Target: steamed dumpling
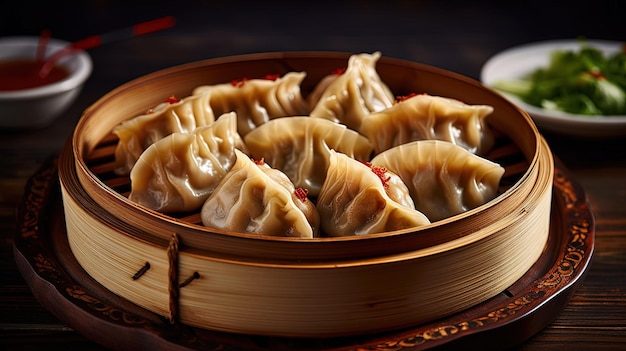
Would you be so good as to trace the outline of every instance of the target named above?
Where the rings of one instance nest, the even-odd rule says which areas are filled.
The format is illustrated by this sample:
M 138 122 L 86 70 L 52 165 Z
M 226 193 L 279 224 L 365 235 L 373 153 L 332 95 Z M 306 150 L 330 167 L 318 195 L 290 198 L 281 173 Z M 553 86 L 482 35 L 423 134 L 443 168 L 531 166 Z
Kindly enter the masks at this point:
M 141 154 L 151 145 L 157 141 L 173 133 L 188 133 L 199 127 L 208 125 L 215 121 L 215 116 L 210 104 L 210 97 L 207 93 L 199 95 L 192 96 L 179 100 L 172 97 L 150 110 L 145 114 L 130 119 L 114 127 L 113 132 L 119 139 L 115 152 L 115 173 L 122 175 L 128 174 Z
M 214 123 L 207 126 L 197 128 L 191 133 L 174 133 L 156 142 L 145 150 L 137 161 L 130 174 L 131 185 L 130 200 L 154 210 L 166 212 L 174 212 L 198 210 L 235 162 L 235 148 L 246 150 L 243 140 L 237 132 L 236 125 L 236 114 L 232 112 L 219 117 Z
M 308 190 L 301 188 L 297 188 L 287 176 L 287 175 L 278 169 L 270 167 L 270 166 L 262 160 L 260 161 L 254 161 L 264 173 L 279 185 L 283 186 L 290 193 L 295 204 L 304 214 L 312 228 L 313 236 L 316 237 L 319 235 L 319 215 L 313 202 L 309 198 Z
M 377 154 L 392 147 L 416 140 L 441 140 L 448 141 L 463 147 L 473 153 L 482 155 L 494 146 L 494 135 L 484 119 L 493 112 L 493 107 L 488 105 L 469 105 L 454 99 L 424 94 L 418 94 L 407 98 L 394 104 L 393 107 L 384 110 L 364 117 L 359 131 L 370 139 Z
M 313 197 L 318 194 L 326 175 L 329 159 L 329 153 L 331 149 L 344 153 L 353 158 L 363 161 L 369 160 L 372 152 L 372 146 L 368 139 L 343 125 L 324 119 L 301 116 L 294 116 L 275 119 L 255 129 L 244 137 L 245 142 L 252 156 L 256 159 L 263 159 L 273 167 L 279 169 L 285 173 L 297 187 L 306 188 Z
M 310 103 L 313 107 L 310 116 L 324 118 L 338 123 L 342 123 L 354 130 L 359 130 L 362 118 L 368 114 L 386 109 L 392 106 L 395 100 L 394 96 L 388 87 L 381 79 L 376 70 L 376 64 L 381 56 L 380 51 L 373 54 L 360 54 L 350 56 L 346 70 L 340 75 L 333 75 L 322 80 L 311 94 Z
M 496 197 L 501 178 L 505 169 L 498 164 L 474 154 L 459 146 L 449 142 L 443 141 L 428 140 L 426 141 L 416 141 L 394 147 L 374 157 L 371 162 L 373 165 L 384 167 L 399 176 L 407 186 L 415 203 L 416 209 L 422 212 L 433 222 L 461 213 L 482 205 Z
M 370 234 L 412 228 L 426 225 L 431 223 L 426 216 L 413 208 L 399 203 L 390 198 L 385 189 L 383 180 L 367 165 L 340 153 L 331 150 L 328 174 L 318 197 L 316 206 L 320 215 L 322 231 L 327 235 L 332 237 Z
M 193 94 L 203 94 L 207 92 L 211 92 L 211 106 L 217 115 L 228 112 L 235 111 L 238 117 L 238 130 L 241 136 L 245 136 L 250 131 L 274 118 L 306 114 L 308 106 L 301 93 L 301 84 L 306 75 L 306 72 L 289 72 L 282 77 L 274 76 L 269 76 L 265 79 L 246 79 L 229 83 L 201 86 L 194 89 Z
M 319 217 L 315 208 L 301 188 L 294 187 L 287 177 L 279 171 L 271 168 L 265 163 L 260 164 L 251 160 L 246 154 L 236 149 L 236 162 L 204 204 L 201 211 L 201 218 L 204 226 L 239 232 L 265 235 L 310 238 L 316 236 L 319 228 Z

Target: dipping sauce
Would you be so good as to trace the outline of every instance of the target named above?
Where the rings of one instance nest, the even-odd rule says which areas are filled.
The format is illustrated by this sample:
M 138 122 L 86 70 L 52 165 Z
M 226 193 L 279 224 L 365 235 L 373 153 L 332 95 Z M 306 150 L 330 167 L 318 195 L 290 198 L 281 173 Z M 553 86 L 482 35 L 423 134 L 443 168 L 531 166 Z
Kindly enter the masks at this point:
M 0 61 L 0 91 L 12 91 L 33 88 L 45 85 L 59 81 L 67 77 L 69 73 L 65 68 L 55 65 L 48 75 L 43 78 L 38 75 L 43 63 L 33 60 L 12 60 L 10 61 Z

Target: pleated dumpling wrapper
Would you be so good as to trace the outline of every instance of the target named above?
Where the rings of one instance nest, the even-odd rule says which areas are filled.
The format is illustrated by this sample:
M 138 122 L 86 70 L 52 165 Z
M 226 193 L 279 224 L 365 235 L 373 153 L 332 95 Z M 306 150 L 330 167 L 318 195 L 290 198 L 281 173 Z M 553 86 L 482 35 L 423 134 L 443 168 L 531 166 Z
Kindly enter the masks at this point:
M 426 216 L 412 207 L 394 201 L 387 193 L 385 189 L 386 177 L 374 171 L 371 167 L 344 154 L 331 150 L 330 161 L 325 182 L 317 199 L 316 205 L 321 219 L 321 228 L 324 235 L 333 237 L 370 234 L 386 232 L 418 227 L 431 224 Z
M 426 94 L 418 94 L 408 96 L 398 101 L 391 107 L 364 117 L 359 131 L 370 139 L 377 154 L 395 146 L 418 140 L 442 140 L 451 142 L 462 147 L 475 154 L 483 155 L 493 147 L 495 139 L 486 119 L 494 110 L 492 106 L 486 105 L 470 105 L 454 99 Z
M 113 132 L 119 139 L 115 152 L 115 173 L 121 175 L 129 174 L 136 161 L 147 148 L 157 141 L 173 133 L 189 133 L 199 127 L 209 125 L 215 121 L 215 115 L 210 105 L 210 95 L 206 94 L 178 99 L 174 97 L 170 97 L 145 113 L 125 121 L 114 127 Z
M 499 184 L 505 170 L 498 164 L 480 156 L 476 155 L 461 147 L 446 141 L 427 140 L 411 142 L 394 147 L 374 157 L 371 162 L 375 166 L 384 167 L 401 178 L 407 186 L 415 203 L 416 209 L 422 212 L 433 222 L 467 211 L 487 203 L 498 195 Z
M 367 138 L 341 124 L 324 119 L 305 116 L 295 116 L 275 119 L 255 129 L 245 136 L 244 140 L 252 156 L 256 159 L 263 159 L 273 167 L 281 170 L 291 179 L 295 186 L 307 189 L 311 196 L 317 196 L 323 184 L 328 164 L 330 149 L 338 151 L 358 160 L 365 161 L 371 159 L 372 145 Z
M 204 204 L 201 211 L 201 219 L 204 226 L 242 233 L 257 234 L 261 235 L 312 238 L 318 235 L 319 229 L 319 215 L 313 203 L 308 199 L 306 191 L 301 188 L 296 188 L 286 175 L 279 170 L 272 168 L 266 163 L 260 161 L 256 162 L 239 150 L 235 150 L 236 156 L 236 162 Z
M 201 206 L 235 162 L 235 148 L 246 150 L 245 145 L 236 128 L 236 114 L 232 112 L 221 116 L 214 122 L 206 126 L 197 128 L 191 133 L 173 133 L 154 143 L 144 151 L 137 161 L 130 174 L 131 185 L 130 200 L 154 210 L 165 212 L 178 212 L 199 210 Z
M 210 93 L 211 97 L 211 106 L 217 115 L 233 111 L 237 113 L 238 119 L 238 131 L 242 137 L 252 130 L 274 118 L 299 115 L 305 115 L 308 111 L 308 105 L 301 92 L 301 83 L 306 76 L 306 72 L 288 72 L 284 76 L 270 75 L 263 78 L 243 79 L 221 84 L 197 86 L 192 93 L 194 95 Z
M 322 78 L 309 97 L 309 104 L 312 108 L 310 116 L 328 119 L 335 122 L 344 124 L 354 130 L 358 131 L 363 117 L 371 113 L 383 110 L 393 105 L 395 98 L 388 86 L 384 83 L 376 70 L 376 64 L 382 55 L 379 51 L 372 54 L 356 54 L 349 57 L 347 68 L 342 72 Z

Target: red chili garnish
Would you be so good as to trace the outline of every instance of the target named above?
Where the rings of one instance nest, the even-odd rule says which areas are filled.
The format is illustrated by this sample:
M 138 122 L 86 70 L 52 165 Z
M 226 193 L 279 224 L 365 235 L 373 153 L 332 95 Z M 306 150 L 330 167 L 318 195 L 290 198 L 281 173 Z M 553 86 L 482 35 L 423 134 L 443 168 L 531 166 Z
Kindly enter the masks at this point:
M 295 196 L 300 200 L 303 202 L 306 202 L 308 194 L 308 190 L 303 188 L 296 188 L 294 191 Z
M 280 77 L 280 75 L 278 74 L 268 74 L 264 76 L 263 79 L 268 80 L 275 81 L 279 79 Z
M 257 160 L 253 159 L 252 161 L 257 165 L 261 166 L 265 165 L 265 163 L 264 158 L 259 159 L 261 160 Z
M 388 188 L 391 177 L 387 175 L 387 170 L 385 167 L 375 166 L 370 162 L 368 161 L 363 161 L 359 160 L 361 163 L 370 168 L 371 171 L 378 176 L 382 183 L 385 188 Z
M 374 166 L 370 166 L 370 170 L 371 169 L 373 173 L 377 175 L 381 181 L 384 187 L 387 188 L 389 187 L 389 182 L 391 178 L 391 177 L 387 175 L 387 169 L 384 167 Z
M 247 82 L 249 79 L 245 77 L 239 80 L 233 80 L 231 81 L 231 85 L 235 87 L 243 87 L 246 81 Z
M 166 103 L 172 104 L 177 103 L 181 101 L 181 99 L 177 98 L 173 95 L 172 95 L 163 101 Z
M 346 70 L 346 68 L 344 67 L 342 68 L 338 68 L 334 71 L 331 73 L 334 75 L 339 75 L 337 76 L 344 74 Z

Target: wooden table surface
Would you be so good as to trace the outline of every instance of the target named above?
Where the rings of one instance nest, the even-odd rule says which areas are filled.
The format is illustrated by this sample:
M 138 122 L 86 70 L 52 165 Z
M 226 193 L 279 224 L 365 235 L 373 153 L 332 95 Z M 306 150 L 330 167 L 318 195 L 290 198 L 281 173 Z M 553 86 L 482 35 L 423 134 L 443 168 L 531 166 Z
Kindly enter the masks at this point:
M 66 5 L 64 1 L 42 3 L 26 0 L 15 3 L 16 11 L 3 11 L 0 15 L 0 36 L 29 34 L 36 35 L 44 28 L 50 28 L 54 37 L 70 41 L 167 15 L 174 15 L 178 21 L 175 27 L 165 31 L 106 45 L 89 51 L 94 63 L 94 71 L 76 103 L 49 127 L 36 130 L 0 130 L 0 305 L 0 350 L 72 349 L 77 350 L 98 350 L 102 347 L 83 337 L 61 322 L 37 302 L 16 267 L 13 255 L 13 239 L 15 235 L 15 210 L 22 198 L 27 180 L 48 157 L 57 153 L 70 135 L 82 111 L 111 89 L 135 78 L 159 69 L 202 59 L 247 53 L 274 51 L 308 51 L 381 52 L 385 56 L 407 59 L 439 67 L 478 79 L 482 64 L 495 53 L 516 45 L 541 40 L 583 37 L 626 41 L 626 29 L 623 25 L 624 3 L 617 1 L 595 1 L 590 9 L 533 1 L 512 5 L 475 1 L 364 1 L 324 3 L 273 2 L 239 3 L 222 1 L 208 2 L 137 2 L 99 1 L 89 5 Z M 626 138 L 622 137 L 588 139 L 543 132 L 555 156 L 560 159 L 587 193 L 596 222 L 595 252 L 586 276 L 569 302 L 551 324 L 515 349 L 522 350 L 625 350 L 626 343 Z

